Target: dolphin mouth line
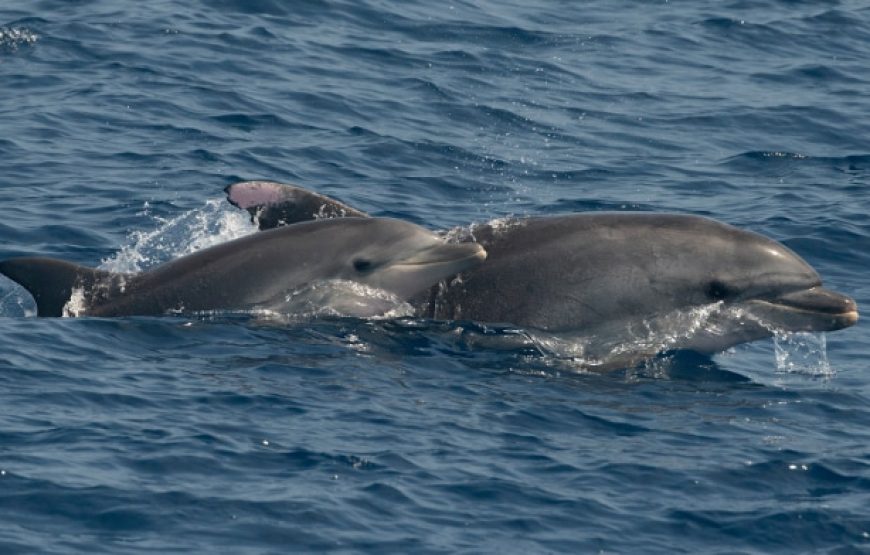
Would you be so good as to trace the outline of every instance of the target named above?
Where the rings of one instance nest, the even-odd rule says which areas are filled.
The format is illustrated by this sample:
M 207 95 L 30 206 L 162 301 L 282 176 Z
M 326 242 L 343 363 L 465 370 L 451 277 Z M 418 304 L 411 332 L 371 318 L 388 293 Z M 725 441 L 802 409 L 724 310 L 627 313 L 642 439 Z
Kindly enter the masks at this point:
M 432 265 L 451 264 L 462 264 L 469 261 L 483 262 L 487 256 L 486 252 L 480 245 L 474 244 L 474 248 L 468 248 L 469 254 L 457 258 L 455 249 L 450 253 L 454 256 L 447 256 L 427 258 L 421 257 L 417 259 L 406 260 L 393 265 L 397 268 L 418 268 Z M 451 245 L 452 248 L 457 245 Z
M 825 328 L 832 326 L 838 329 L 853 326 L 859 319 L 858 307 L 854 300 L 846 296 L 826 289 L 820 286 L 810 288 L 767 299 L 755 299 L 751 301 L 758 306 L 782 314 L 805 319 L 818 321 Z
M 771 300 L 763 300 L 757 299 L 752 302 L 777 309 L 784 310 L 797 314 L 814 315 L 822 317 L 831 317 L 850 321 L 850 326 L 858 321 L 859 315 L 858 310 L 854 309 L 842 311 L 829 310 L 815 310 L 793 306 L 787 303 L 778 302 Z

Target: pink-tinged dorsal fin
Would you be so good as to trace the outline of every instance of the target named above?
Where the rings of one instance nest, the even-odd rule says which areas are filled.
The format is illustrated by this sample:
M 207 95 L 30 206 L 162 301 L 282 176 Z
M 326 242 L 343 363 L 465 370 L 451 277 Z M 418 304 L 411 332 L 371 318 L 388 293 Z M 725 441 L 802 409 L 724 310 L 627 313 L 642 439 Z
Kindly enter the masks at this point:
M 264 230 L 311 220 L 344 217 L 369 217 L 366 213 L 351 207 L 339 201 L 294 185 L 265 181 L 245 181 L 228 186 L 225 190 L 230 203 L 249 212 L 260 230 Z

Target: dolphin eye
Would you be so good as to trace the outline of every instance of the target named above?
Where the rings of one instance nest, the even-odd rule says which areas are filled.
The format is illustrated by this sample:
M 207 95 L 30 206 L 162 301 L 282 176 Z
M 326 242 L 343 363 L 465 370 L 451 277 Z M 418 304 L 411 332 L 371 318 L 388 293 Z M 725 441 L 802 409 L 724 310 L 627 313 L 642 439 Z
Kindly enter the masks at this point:
M 354 268 L 357 272 L 365 272 L 372 268 L 372 262 L 369 260 L 360 258 L 355 260 L 354 260 L 353 264 Z
M 733 294 L 733 292 L 724 282 L 717 280 L 712 280 L 706 287 L 705 293 L 710 300 L 717 301 L 725 300 Z

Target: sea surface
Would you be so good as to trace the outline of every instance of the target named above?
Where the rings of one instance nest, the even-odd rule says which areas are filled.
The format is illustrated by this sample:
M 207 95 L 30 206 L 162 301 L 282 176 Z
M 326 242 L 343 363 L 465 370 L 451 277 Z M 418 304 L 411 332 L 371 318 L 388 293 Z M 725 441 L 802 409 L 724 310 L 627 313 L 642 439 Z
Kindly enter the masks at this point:
M 240 180 L 261 179 L 298 183 L 376 215 L 399 217 L 437 230 L 499 217 L 609 210 L 665 211 L 710 216 L 782 241 L 816 267 L 830 288 L 852 295 L 866 313 L 870 296 L 870 3 L 854 0 L 598 1 L 170 0 L 0 0 L 0 258 L 40 254 L 111 269 L 139 270 L 254 230 L 248 219 L 223 201 L 222 187 Z M 323 319 L 285 326 L 242 317 L 34 318 L 34 303 L 24 291 L 2 277 L 0 294 L 0 553 L 500 553 L 827 553 L 870 553 L 870 326 L 746 344 L 710 359 L 684 354 L 605 374 L 588 373 L 548 357 L 463 343 L 461 324 L 412 320 Z

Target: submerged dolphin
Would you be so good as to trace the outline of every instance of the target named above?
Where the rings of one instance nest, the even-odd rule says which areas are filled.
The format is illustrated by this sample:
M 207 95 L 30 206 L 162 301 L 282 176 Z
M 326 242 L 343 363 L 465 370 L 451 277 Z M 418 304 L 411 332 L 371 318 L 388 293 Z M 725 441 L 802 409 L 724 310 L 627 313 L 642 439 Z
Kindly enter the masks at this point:
M 612 357 L 619 350 L 631 351 L 623 360 L 632 361 L 666 350 L 687 349 L 711 354 L 741 343 L 771 336 L 776 331 L 833 331 L 855 324 L 859 316 L 853 299 L 823 288 L 817 271 L 786 246 L 763 236 L 703 217 L 687 215 L 619 212 L 536 217 L 491 223 L 451 232 L 460 241 L 470 241 L 484 246 L 488 260 L 412 299 L 418 315 L 431 318 L 511 324 L 561 340 L 581 340 L 585 356 Z M 226 188 L 229 201 L 249 211 L 263 229 L 306 219 L 363 213 L 327 197 L 293 186 L 268 182 L 242 182 Z
M 278 312 L 305 306 L 305 301 L 338 306 L 344 315 L 371 316 L 380 310 L 379 298 L 370 291 L 356 292 L 355 285 L 389 293 L 402 302 L 445 278 L 472 267 L 485 259 L 485 250 L 477 244 L 450 244 L 420 226 L 394 219 L 376 218 L 351 218 L 307 222 L 250 235 L 185 256 L 139 274 L 118 274 L 80 266 L 69 262 L 47 258 L 18 258 L 0 262 L 0 272 L 25 287 L 35 297 L 39 316 L 62 316 L 67 306 L 67 314 L 96 316 L 157 315 L 169 313 L 232 310 L 272 310 Z M 335 281 L 349 286 L 329 287 Z

